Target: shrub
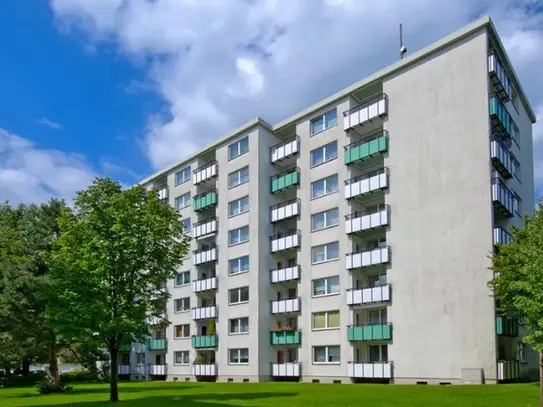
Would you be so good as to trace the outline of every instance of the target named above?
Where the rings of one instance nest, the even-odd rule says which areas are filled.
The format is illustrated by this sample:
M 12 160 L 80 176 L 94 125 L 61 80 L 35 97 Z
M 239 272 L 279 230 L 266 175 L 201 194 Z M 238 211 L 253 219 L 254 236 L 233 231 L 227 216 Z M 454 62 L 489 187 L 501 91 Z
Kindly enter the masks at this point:
M 96 373 L 91 372 L 87 370 L 71 370 L 60 375 L 60 379 L 62 383 L 82 382 L 87 381 L 94 381 L 98 379 Z
M 36 386 L 40 394 L 66 393 L 72 390 L 72 386 L 66 386 L 61 383 L 57 384 L 53 381 L 48 378 L 37 383 Z
M 1 383 L 3 387 L 20 387 L 33 386 L 47 377 L 47 373 L 43 371 L 38 371 L 34 372 L 30 372 L 27 376 L 17 375 L 10 376 L 0 379 L 2 383 Z

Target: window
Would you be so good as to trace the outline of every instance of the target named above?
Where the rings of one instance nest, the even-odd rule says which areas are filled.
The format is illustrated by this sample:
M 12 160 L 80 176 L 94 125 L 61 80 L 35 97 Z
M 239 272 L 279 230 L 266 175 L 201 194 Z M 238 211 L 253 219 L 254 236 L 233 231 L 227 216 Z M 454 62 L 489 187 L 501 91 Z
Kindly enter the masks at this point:
M 517 111 L 518 113 L 519 103 L 519 97 L 518 93 L 515 88 L 512 88 L 512 95 L 511 100 L 513 105 Z
M 248 140 L 248 136 L 245 137 L 232 144 L 228 146 L 228 150 L 229 160 L 231 160 L 247 152 L 248 152 L 249 146 Z
M 190 180 L 191 178 L 191 167 L 189 166 L 175 173 L 175 184 L 176 186 L 184 183 Z
M 333 175 L 328 177 L 314 182 L 311 185 L 311 195 L 312 199 L 318 198 L 338 191 L 338 174 Z
M 240 228 L 229 231 L 229 246 L 240 244 L 248 241 L 249 239 L 249 226 L 245 226 Z
M 229 303 L 230 305 L 242 303 L 250 301 L 249 300 L 249 287 L 239 287 L 241 288 L 231 289 L 229 292 Z
M 367 242 L 367 248 L 368 250 L 372 250 L 386 248 L 387 244 L 386 242 L 386 238 L 377 238 L 379 239 L 372 240 Z
M 313 330 L 328 329 L 332 329 L 339 328 L 340 324 L 340 314 L 339 310 L 335 310 L 337 311 L 333 311 L 319 312 L 313 313 Z
M 521 177 L 520 170 L 520 164 L 514 157 L 512 160 L 512 172 L 515 177 L 520 181 Z
M 249 211 L 249 198 L 250 197 L 246 196 L 245 197 L 232 201 L 229 204 L 229 217 L 232 217 Z
M 369 325 L 377 325 L 386 324 L 387 322 L 387 310 L 385 307 L 384 309 L 370 310 L 369 313 Z
M 175 286 L 180 286 L 190 284 L 191 280 L 190 275 L 190 271 L 183 271 L 185 272 L 178 273 L 176 276 L 175 282 Z
M 379 274 L 381 275 L 376 275 L 368 276 L 368 281 L 369 287 L 373 288 L 374 287 L 378 287 L 383 286 L 387 284 L 387 278 L 386 274 Z M 358 280 L 357 283 L 358 285 Z
M 526 362 L 526 345 L 523 343 L 519 343 L 518 346 L 518 360 L 521 362 Z
M 174 354 L 174 364 L 177 365 L 185 365 L 190 363 L 189 356 L 189 351 L 175 351 Z
M 387 362 L 388 360 L 388 349 L 387 345 L 370 345 L 369 348 L 369 356 L 370 362 Z
M 177 325 L 173 328 L 175 328 L 175 332 L 174 334 L 176 339 L 179 338 L 186 338 L 190 337 L 190 324 L 185 324 L 183 325 Z
M 243 348 L 239 349 L 229 349 L 229 363 L 232 364 L 248 364 L 249 362 L 249 353 L 248 348 Z
M 174 309 L 176 313 L 181 312 L 185 312 L 190 310 L 190 297 L 185 297 L 187 298 L 176 299 L 174 302 Z
M 519 130 L 515 123 L 512 123 L 512 137 L 518 145 L 519 139 Z
M 186 218 L 182 220 L 180 224 L 181 228 L 181 231 L 186 234 L 191 232 L 191 220 L 190 218 Z
M 337 158 L 337 142 L 335 141 L 330 143 L 311 151 L 311 166 L 313 167 L 332 160 Z
M 337 113 L 336 109 L 327 112 L 319 116 L 312 119 L 310 124 L 311 128 L 311 135 L 314 135 L 318 133 L 336 125 L 337 123 Z
M 188 207 L 191 203 L 191 196 L 190 192 L 189 192 L 175 198 L 175 207 L 179 210 Z
M 314 264 L 332 260 L 335 260 L 339 258 L 339 246 L 338 242 L 332 242 L 327 244 L 316 246 L 312 248 L 312 263 Z
M 331 277 L 313 280 L 313 296 L 317 296 L 333 294 L 338 294 L 340 291 L 340 285 L 339 276 Z
M 338 208 L 334 208 L 329 210 L 312 215 L 312 231 L 315 231 L 338 225 L 339 223 L 339 217 Z
M 249 318 L 247 317 L 242 317 L 244 318 L 240 318 L 230 319 L 230 324 L 229 333 L 232 334 L 248 333 L 249 331 Z
M 248 182 L 249 180 L 249 167 L 245 167 L 241 169 L 233 172 L 229 174 L 228 178 L 228 182 L 229 188 L 232 188 L 237 186 Z
M 249 255 L 229 260 L 229 275 L 233 275 L 249 271 Z
M 136 364 L 139 365 L 144 365 L 145 363 L 145 352 L 138 352 L 140 353 L 136 353 Z
M 521 200 L 517 193 L 516 192 L 512 190 L 513 194 L 513 207 L 514 213 L 515 213 L 520 216 L 521 212 Z
M 340 345 L 334 345 L 332 346 L 317 346 L 313 347 L 313 363 L 340 363 Z

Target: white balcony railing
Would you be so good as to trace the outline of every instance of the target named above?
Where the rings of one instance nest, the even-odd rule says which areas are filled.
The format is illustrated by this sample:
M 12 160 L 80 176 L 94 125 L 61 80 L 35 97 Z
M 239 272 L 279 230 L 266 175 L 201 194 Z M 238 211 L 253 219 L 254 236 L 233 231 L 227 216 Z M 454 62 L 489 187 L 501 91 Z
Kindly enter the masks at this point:
M 193 252 L 193 265 L 197 265 L 217 260 L 217 249 L 218 248 L 215 247 L 204 250 L 200 250 Z
M 510 243 L 512 239 L 512 235 L 503 228 L 501 227 L 494 227 L 493 233 L 493 237 L 494 245 L 501 244 L 508 244 Z
M 392 378 L 392 362 L 369 362 L 365 363 L 363 362 L 350 362 L 348 365 L 348 377 L 353 378 L 370 378 L 381 379 Z
M 491 143 L 491 157 L 498 171 L 503 177 L 508 178 L 512 177 L 514 171 L 515 163 L 514 159 L 512 155 L 508 149 L 504 146 L 502 142 L 494 139 Z
M 343 126 L 345 131 L 346 131 L 359 125 L 362 125 L 376 118 L 385 116 L 388 112 L 387 96 L 384 94 L 373 96 L 368 99 L 357 106 L 343 113 Z
M 272 253 L 290 249 L 295 248 L 299 246 L 300 242 L 299 232 L 295 230 L 296 231 L 292 231 L 280 234 L 275 235 L 270 238 L 271 242 L 271 251 Z
M 204 307 L 192 308 L 192 319 L 194 320 L 207 319 L 216 318 L 217 314 L 217 307 L 215 306 L 206 306 L 208 307 Z
M 275 283 L 293 280 L 296 280 L 300 278 L 300 265 L 279 269 L 271 270 L 271 283 Z
M 216 162 L 214 162 L 201 167 L 194 170 L 193 175 L 193 184 L 196 185 L 207 180 L 218 176 L 218 167 Z
M 131 373 L 131 366 L 129 365 L 119 365 L 118 368 L 118 374 L 121 375 L 130 375 Z
M 272 314 L 299 312 L 301 307 L 300 306 L 300 301 L 299 297 L 294 299 L 276 300 L 272 301 Z
M 272 363 L 272 376 L 277 377 L 300 377 L 300 363 L 296 362 L 292 362 L 290 363 Z
M 371 266 L 388 263 L 390 255 L 389 254 L 389 246 L 366 251 L 357 253 L 353 253 L 347 254 L 346 259 L 346 269 L 354 269 L 358 268 Z
M 347 199 L 381 190 L 388 188 L 388 170 L 385 168 L 376 171 L 345 181 L 345 198 Z
M 300 202 L 297 198 L 286 202 L 275 205 L 270 208 L 271 222 L 276 222 L 293 217 L 298 216 L 300 212 Z
M 148 374 L 149 369 L 144 365 L 140 364 L 141 365 L 136 365 L 132 367 L 131 372 L 131 374 L 136 375 L 143 375 Z
M 218 222 L 216 218 L 198 223 L 193 226 L 193 235 L 192 233 L 193 238 L 200 238 L 204 236 L 208 236 L 213 234 L 217 232 L 217 227 Z
M 216 277 L 212 277 L 206 279 L 196 280 L 192 282 L 192 288 L 193 292 L 199 292 L 213 290 L 217 289 L 217 279 Z
M 359 289 L 347 290 L 347 305 L 356 305 L 367 304 L 390 301 L 391 293 L 390 285 L 384 285 L 375 287 Z
M 274 163 L 299 153 L 300 149 L 300 141 L 298 137 L 296 137 L 293 139 L 287 140 L 276 145 L 270 148 L 271 154 L 271 162 Z
M 497 377 L 499 381 L 506 380 L 512 380 L 520 378 L 520 369 L 518 361 L 498 361 L 497 366 Z
M 389 218 L 388 207 L 385 206 L 371 212 L 356 213 L 351 215 L 347 215 L 345 222 L 345 229 L 347 234 L 359 232 L 373 229 L 379 227 L 385 226 L 389 224 Z
M 148 368 L 148 374 L 151 375 L 158 375 L 162 376 L 167 374 L 167 365 L 149 365 Z
M 192 367 L 191 371 L 193 375 L 198 376 L 216 376 L 217 374 L 217 365 L 215 364 L 193 364 Z

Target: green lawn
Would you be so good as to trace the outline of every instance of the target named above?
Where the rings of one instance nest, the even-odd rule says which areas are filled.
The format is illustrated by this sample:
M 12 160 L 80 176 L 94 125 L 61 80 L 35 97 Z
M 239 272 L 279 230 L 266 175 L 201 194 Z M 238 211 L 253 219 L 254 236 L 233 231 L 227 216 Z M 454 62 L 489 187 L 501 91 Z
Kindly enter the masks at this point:
M 327 407 L 380 407 L 395 406 L 408 407 L 412 406 L 421 407 L 433 406 L 484 407 L 498 406 L 503 407 L 534 407 L 538 405 L 539 388 L 533 384 L 524 384 L 481 386 L 417 386 L 395 385 L 352 385 L 330 384 L 270 383 L 249 384 L 237 383 L 174 383 L 154 382 L 138 383 L 120 383 L 120 405 L 128 407 L 216 407 L 239 406 L 300 407 L 320 406 Z M 69 394 L 40 396 L 33 388 L 0 389 L 0 407 L 47 406 L 99 407 L 108 405 L 108 386 L 99 384 L 74 384 L 74 391 Z

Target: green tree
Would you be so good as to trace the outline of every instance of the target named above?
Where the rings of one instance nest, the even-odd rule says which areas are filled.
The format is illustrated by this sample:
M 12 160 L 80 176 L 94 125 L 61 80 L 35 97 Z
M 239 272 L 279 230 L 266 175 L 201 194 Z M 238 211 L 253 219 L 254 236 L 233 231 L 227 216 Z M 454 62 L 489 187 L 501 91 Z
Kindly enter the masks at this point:
M 157 288 L 174 276 L 188 250 L 189 238 L 180 231 L 180 215 L 175 209 L 159 200 L 156 191 L 148 191 L 140 185 L 123 191 L 119 183 L 98 177 L 87 189 L 77 193 L 73 209 L 65 209 L 59 220 L 61 234 L 50 259 L 51 268 L 59 281 L 54 292 L 60 300 L 58 306 L 49 314 L 52 321 L 63 328 L 66 335 L 80 343 L 100 341 L 109 352 L 111 363 L 110 401 L 118 401 L 117 374 L 119 347 L 134 340 L 143 340 L 149 334 L 148 317 L 161 317 L 168 293 Z
M 524 228 L 512 228 L 511 232 L 513 236 L 512 242 L 507 245 L 501 245 L 498 252 L 493 255 L 493 264 L 492 269 L 495 273 L 495 278 L 490 282 L 501 311 L 517 315 L 524 326 L 528 331 L 527 335 L 522 338 L 523 342 L 531 345 L 533 349 L 539 352 L 541 405 L 543 406 L 543 199 L 536 212 L 533 216 L 524 216 Z

